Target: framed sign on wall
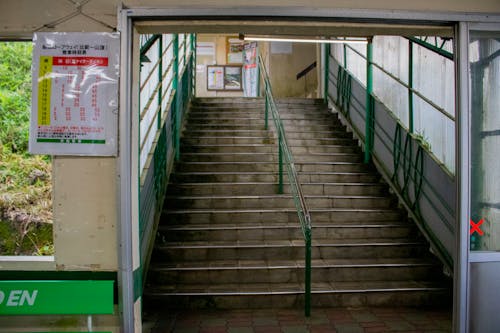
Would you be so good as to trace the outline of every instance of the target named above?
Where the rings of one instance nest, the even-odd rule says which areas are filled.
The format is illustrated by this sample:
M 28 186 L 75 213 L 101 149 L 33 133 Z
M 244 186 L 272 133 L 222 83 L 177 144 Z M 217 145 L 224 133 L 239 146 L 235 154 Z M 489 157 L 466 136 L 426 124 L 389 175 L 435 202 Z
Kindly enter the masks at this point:
M 214 91 L 242 91 L 242 66 L 222 65 L 215 65 L 213 66 L 207 66 L 207 90 Z
M 33 62 L 32 105 L 29 148 L 31 154 L 98 156 L 115 156 L 117 152 L 118 100 L 118 81 L 120 41 L 118 33 L 47 33 L 34 34 Z

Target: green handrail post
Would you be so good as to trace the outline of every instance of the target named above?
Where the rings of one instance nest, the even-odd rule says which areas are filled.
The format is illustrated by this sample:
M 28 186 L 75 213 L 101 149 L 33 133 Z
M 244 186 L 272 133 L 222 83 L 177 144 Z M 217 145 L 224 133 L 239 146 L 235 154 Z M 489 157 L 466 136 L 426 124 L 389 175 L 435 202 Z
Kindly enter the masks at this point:
M 186 61 L 187 59 L 187 34 L 183 34 L 184 38 L 183 39 L 183 59 L 184 67 L 188 66 L 187 65 Z
M 414 122 L 413 107 L 414 109 L 413 100 L 413 90 L 412 92 L 413 86 L 413 43 L 410 39 L 409 41 L 409 45 L 408 74 L 408 97 L 409 119 L 409 132 L 412 133 L 414 132 Z
M 192 84 L 191 86 L 192 90 L 191 92 L 192 96 L 195 95 L 196 81 L 196 38 L 197 36 L 194 32 L 191 36 L 191 46 L 192 58 L 191 56 L 192 64 L 192 71 L 191 80 Z
M 172 86 L 175 93 L 175 99 L 174 97 L 175 104 L 174 108 L 175 122 L 174 138 L 175 146 L 175 160 L 180 160 L 180 144 L 181 116 L 180 112 L 181 112 L 179 103 L 180 99 L 178 88 L 178 75 L 179 69 L 178 56 L 179 50 L 178 39 L 178 35 L 174 33 L 173 38 L 173 64 L 172 62 L 173 72 Z
M 372 129 L 373 121 L 372 99 L 373 85 L 373 38 L 369 38 L 367 45 L 367 53 L 366 76 L 367 74 L 366 83 L 366 103 L 365 134 L 365 142 L 364 163 L 369 163 L 371 159 L 371 153 L 373 145 L 373 127 Z
M 323 91 L 324 97 L 324 101 L 327 105 L 328 101 L 328 94 L 329 74 L 329 66 L 330 48 L 330 44 L 324 44 L 325 51 L 325 55 L 324 74 L 324 93 Z
M 267 81 L 265 84 L 265 120 L 264 118 L 265 124 L 265 130 L 268 130 L 268 122 L 269 104 L 268 87 Z
M 283 195 L 283 150 L 282 148 L 283 140 L 281 131 L 278 130 L 278 135 L 279 139 L 278 146 L 278 152 L 279 172 L 279 178 L 278 193 Z
M 267 120 L 267 112 L 271 112 L 272 118 L 278 138 L 279 170 L 279 193 L 283 193 L 283 165 L 285 165 L 290 185 L 290 191 L 294 200 L 305 242 L 305 311 L 305 316 L 309 318 L 311 311 L 311 245 L 312 234 L 311 219 L 307 203 L 300 184 L 291 151 L 288 145 L 284 127 L 278 111 L 278 108 L 272 94 L 271 84 L 261 56 L 259 56 L 259 65 L 261 69 L 260 73 L 265 84 L 265 100 L 266 122 Z
M 305 254 L 305 316 L 310 318 L 311 310 L 311 256 L 312 258 L 311 251 L 311 241 L 312 237 L 311 232 L 311 228 L 305 230 L 305 240 L 306 244 L 305 249 L 306 253 Z M 309 221 L 310 226 L 310 219 L 305 219 Z
M 343 50 L 344 62 L 344 69 L 348 70 L 347 69 L 347 46 L 344 42 L 343 46 Z
M 158 100 L 159 110 L 157 118 L 157 128 L 160 129 L 162 125 L 161 123 L 162 113 L 162 87 L 163 67 L 162 65 L 163 59 L 162 55 L 163 51 L 163 39 L 161 36 L 158 41 L 159 42 L 158 53 L 159 58 L 158 75 L 159 85 L 158 96 Z

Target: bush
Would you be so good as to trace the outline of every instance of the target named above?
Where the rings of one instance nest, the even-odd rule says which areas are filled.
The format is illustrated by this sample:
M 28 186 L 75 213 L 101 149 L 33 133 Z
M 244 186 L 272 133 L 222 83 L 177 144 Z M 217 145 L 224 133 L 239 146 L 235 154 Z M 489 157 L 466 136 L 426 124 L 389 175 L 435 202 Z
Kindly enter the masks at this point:
M 0 43 L 0 255 L 47 255 L 53 253 L 52 229 L 51 172 L 50 158 L 46 156 L 32 156 L 27 153 L 29 134 L 29 128 L 31 97 L 31 81 L 32 43 L 25 43 Z
M 31 96 L 31 79 L 32 43 L 10 42 L 5 43 L 0 43 L 0 145 L 4 146 L 13 152 L 26 152 L 28 145 Z

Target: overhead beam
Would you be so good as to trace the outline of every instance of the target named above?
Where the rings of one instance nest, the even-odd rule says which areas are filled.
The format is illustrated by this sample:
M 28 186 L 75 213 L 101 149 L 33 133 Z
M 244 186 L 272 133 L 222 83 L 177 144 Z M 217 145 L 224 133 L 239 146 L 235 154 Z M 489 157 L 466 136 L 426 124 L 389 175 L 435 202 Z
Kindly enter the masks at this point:
M 453 37 L 453 26 L 427 25 L 382 24 L 372 23 L 305 21 L 246 20 L 187 20 L 154 20 L 136 21 L 135 26 L 139 33 L 144 34 L 169 33 L 216 33 L 273 35 L 288 36 L 317 36 L 334 37 L 338 36 L 353 37 L 364 37 L 376 35 L 392 35 L 412 37 L 417 35 L 420 36 L 428 36 Z

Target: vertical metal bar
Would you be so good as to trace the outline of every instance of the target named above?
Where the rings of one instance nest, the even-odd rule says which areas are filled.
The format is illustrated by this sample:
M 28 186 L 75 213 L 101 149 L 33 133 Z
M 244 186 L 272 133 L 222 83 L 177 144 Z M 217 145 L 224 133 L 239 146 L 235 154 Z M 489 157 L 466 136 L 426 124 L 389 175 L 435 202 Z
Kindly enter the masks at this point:
M 119 264 L 118 278 L 119 298 L 119 308 L 121 320 L 121 328 L 123 332 L 133 332 L 135 324 L 134 301 L 133 258 L 133 252 L 132 205 L 132 144 L 131 126 L 132 122 L 132 74 L 133 70 L 132 61 L 132 21 L 123 6 L 119 6 L 118 11 L 118 23 L 120 34 L 120 64 L 120 115 L 119 120 L 120 138 L 119 142 L 120 152 L 118 159 L 119 171 L 118 169 L 117 180 L 119 187 Z
M 453 333 L 468 333 L 469 321 L 469 299 L 468 295 L 469 275 L 469 224 L 470 208 L 469 204 L 470 192 L 470 143 L 469 138 L 470 120 L 469 97 L 469 60 L 468 56 L 469 30 L 468 23 L 460 22 L 456 27 L 454 49 L 455 58 L 456 104 L 456 123 L 455 127 L 456 137 L 456 158 L 457 196 L 456 200 L 457 226 L 455 234 L 456 242 L 456 251 L 454 269 Z
M 305 257 L 305 316 L 310 318 L 311 310 L 311 237 L 311 229 L 307 229 L 305 236 L 305 252 L 306 250 Z
M 367 45 L 367 49 L 366 78 L 366 104 L 365 108 L 366 112 L 365 123 L 365 143 L 364 162 L 369 163 L 371 156 L 372 145 L 373 135 L 372 121 L 373 115 L 371 96 L 373 89 L 373 39 L 369 37 Z
M 330 44 L 324 44 L 325 51 L 324 62 L 325 60 L 324 69 L 324 90 L 323 95 L 325 104 L 326 103 L 328 103 L 328 93 L 329 73 L 329 68 L 330 48 Z
M 160 36 L 159 40 L 158 41 L 158 54 L 159 58 L 158 75 L 159 84 L 158 97 L 159 110 L 157 118 L 157 128 L 160 129 L 162 124 L 161 123 L 163 110 L 162 105 L 162 87 L 163 65 L 162 67 L 163 57 L 162 55 L 163 51 L 163 36 Z
M 267 83 L 265 83 L 265 120 L 265 130 L 268 130 L 268 122 L 269 104 L 268 87 Z
M 408 109 L 409 115 L 408 113 L 409 121 L 409 132 L 412 133 L 414 132 L 414 117 L 413 110 L 414 106 L 413 101 L 413 90 L 412 92 L 413 86 L 413 43 L 410 39 L 409 42 L 409 47 L 408 51 L 409 56 L 408 61 L 408 87 L 409 85 L 408 92 Z
M 261 92 L 260 90 L 261 86 L 260 80 L 261 82 L 261 74 L 260 76 L 261 66 L 260 62 L 261 61 L 257 60 L 258 65 L 256 69 L 257 70 L 256 77 L 256 95 L 255 97 L 261 96 Z M 260 57 L 259 50 L 257 46 L 257 58 L 259 59 Z
M 195 96 L 196 78 L 196 35 L 194 32 L 191 36 L 191 41 L 192 61 L 192 66 L 191 83 L 192 81 L 191 90 L 191 96 Z
M 344 63 L 344 69 L 348 70 L 347 69 L 347 46 L 344 42 L 343 47 Z
M 184 34 L 183 43 L 183 59 L 184 69 L 187 65 L 186 61 L 187 59 L 187 34 Z
M 277 128 L 278 132 L 278 136 L 279 140 L 278 145 L 278 152 L 279 172 L 279 177 L 278 192 L 279 194 L 283 194 L 283 156 L 282 141 L 283 139 L 282 134 L 279 128 Z
M 175 154 L 175 160 L 179 160 L 180 156 L 180 137 L 181 117 L 180 102 L 181 98 L 178 85 L 179 67 L 178 55 L 179 55 L 178 35 L 174 33 L 173 38 L 173 74 L 173 79 L 172 85 L 175 92 L 174 102 L 175 104 L 174 108 L 175 122 L 174 138 Z

